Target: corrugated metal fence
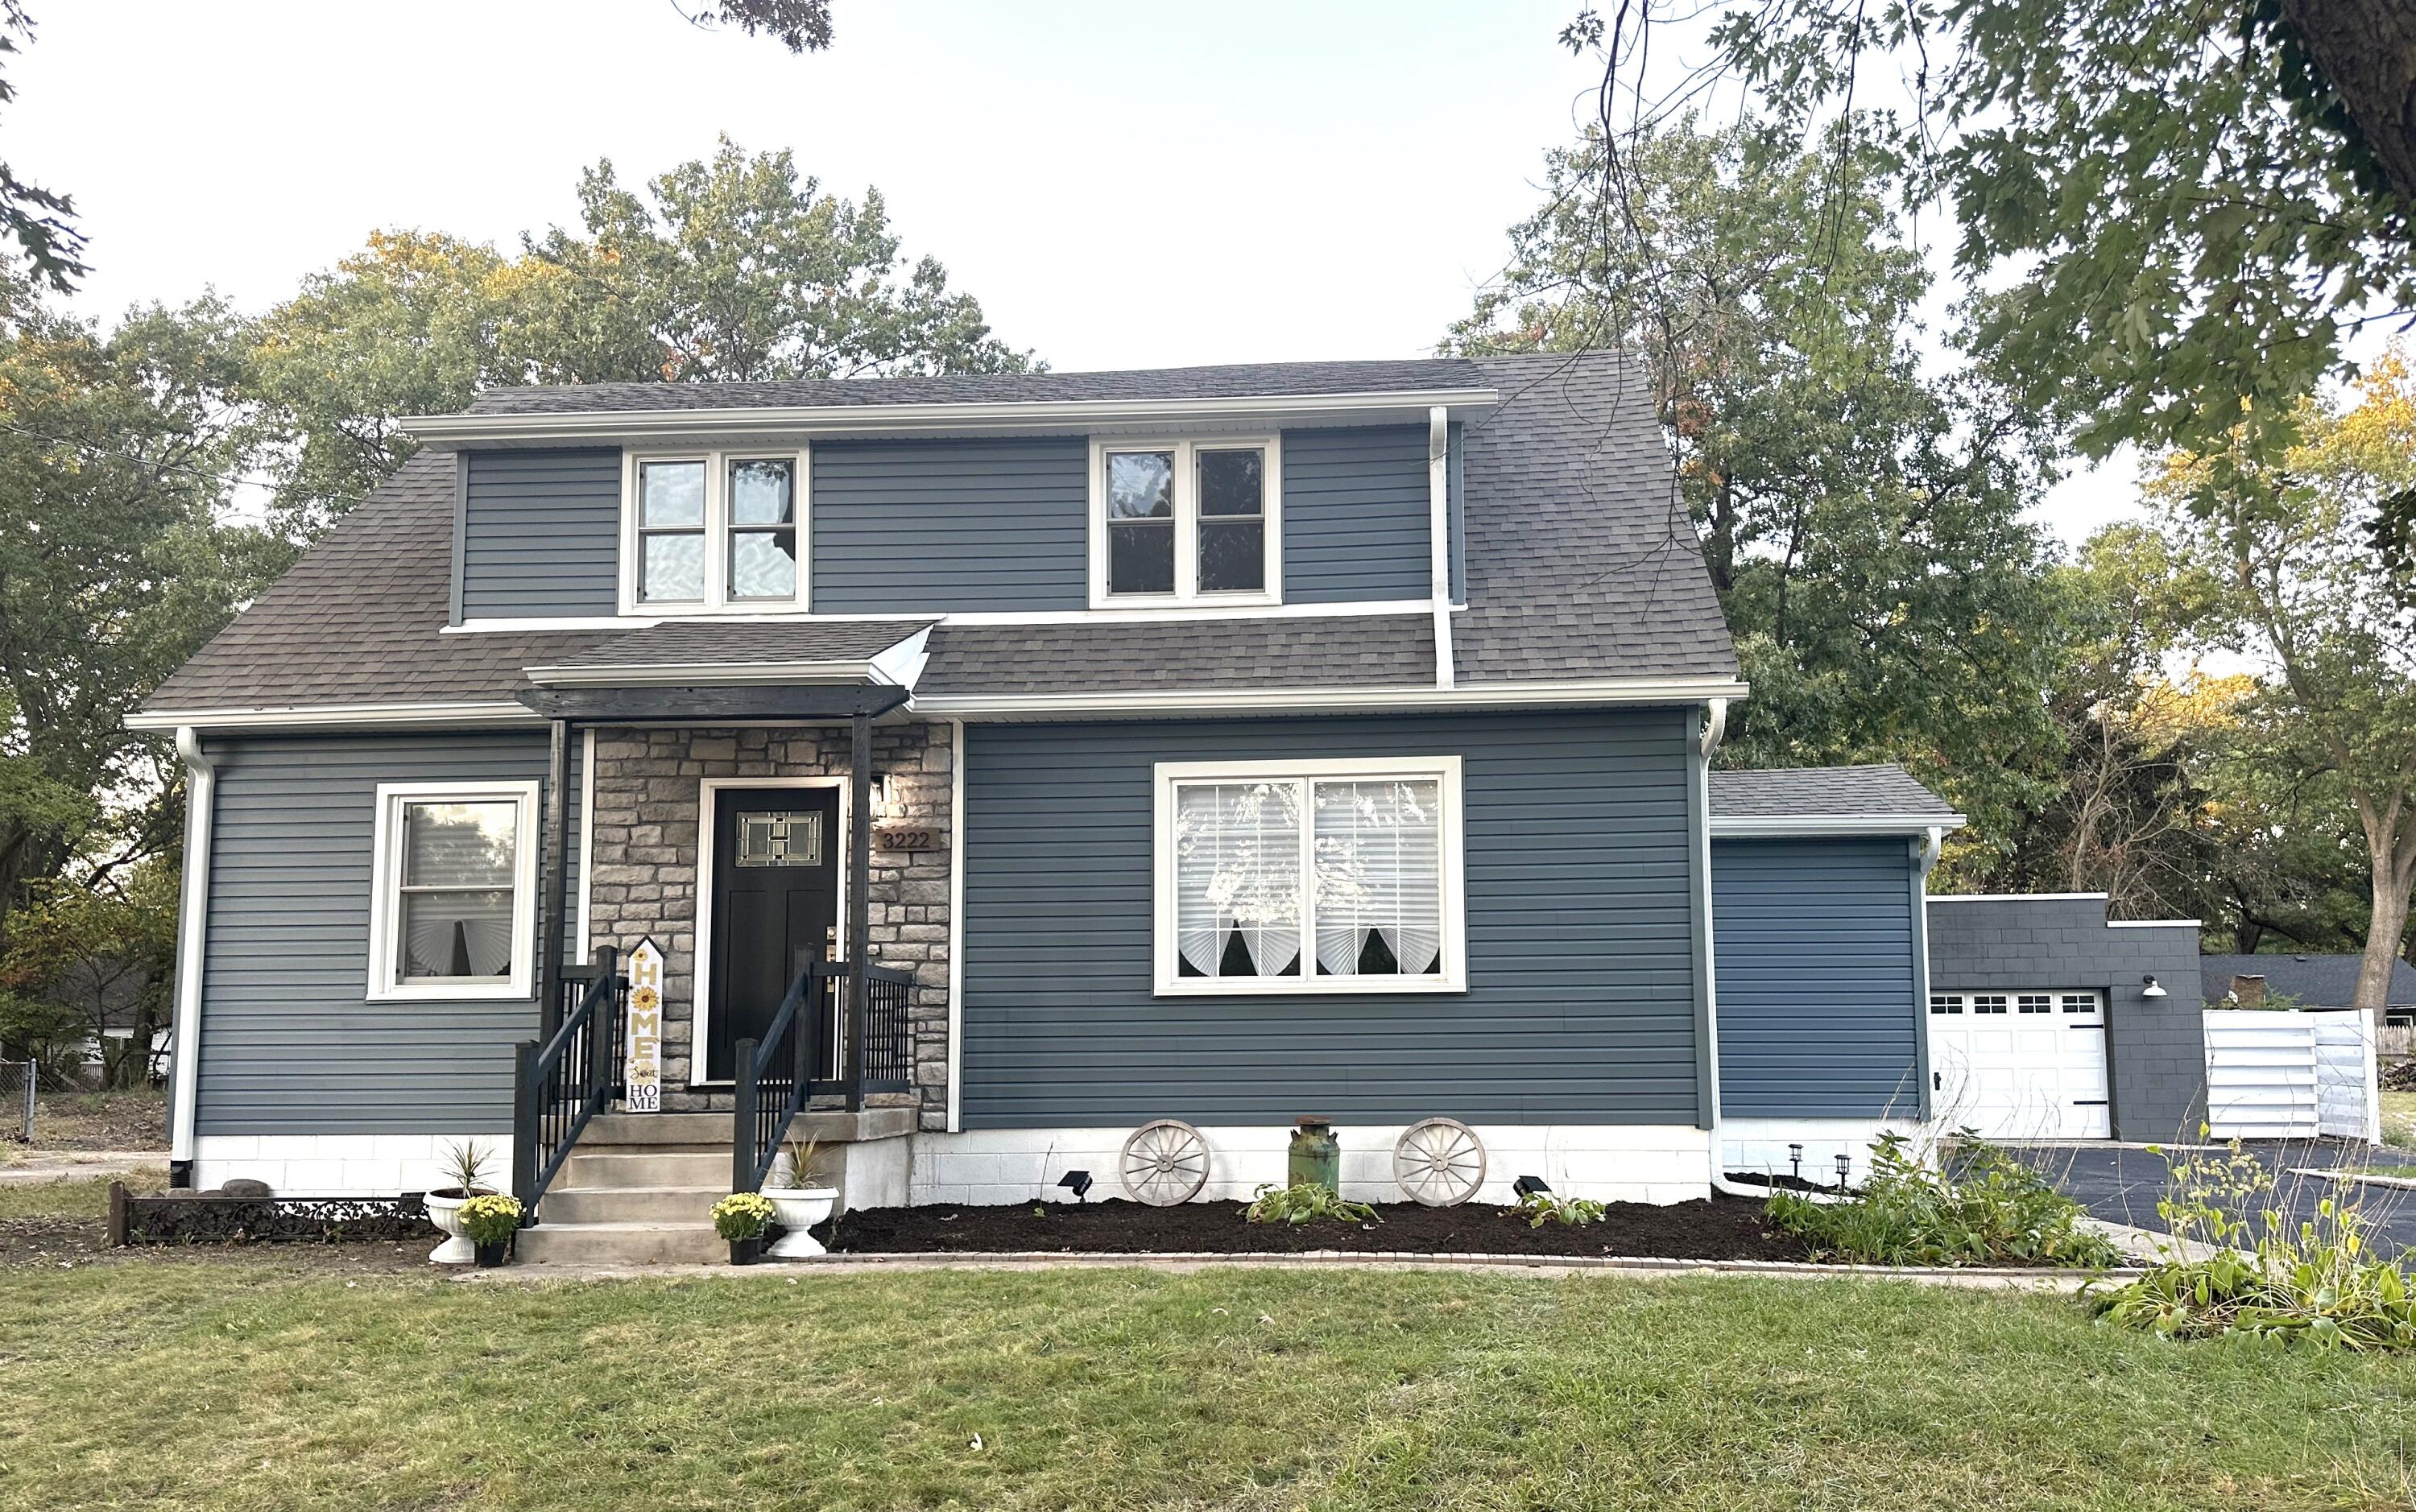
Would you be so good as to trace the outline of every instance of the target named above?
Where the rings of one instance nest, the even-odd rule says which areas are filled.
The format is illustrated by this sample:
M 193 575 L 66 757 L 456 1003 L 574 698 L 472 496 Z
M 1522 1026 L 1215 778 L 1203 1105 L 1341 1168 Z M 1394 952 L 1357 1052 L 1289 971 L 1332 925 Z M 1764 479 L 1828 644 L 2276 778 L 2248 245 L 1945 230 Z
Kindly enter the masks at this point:
M 2294 1011 L 2208 1009 L 2204 1013 L 2211 1129 L 2215 1138 L 2312 1138 L 2319 1134 L 2378 1141 L 2380 1133 L 2377 1052 L 2369 1016 L 2354 1010 Z

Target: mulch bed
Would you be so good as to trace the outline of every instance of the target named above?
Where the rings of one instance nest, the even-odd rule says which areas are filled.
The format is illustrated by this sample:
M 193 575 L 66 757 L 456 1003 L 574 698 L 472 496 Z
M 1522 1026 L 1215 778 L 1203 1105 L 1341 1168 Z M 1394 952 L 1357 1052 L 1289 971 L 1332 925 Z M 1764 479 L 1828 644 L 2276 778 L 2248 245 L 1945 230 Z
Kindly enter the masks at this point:
M 1317 1222 L 1302 1225 L 1247 1223 L 1242 1202 L 1199 1202 L 1159 1208 L 1123 1200 L 1004 1206 L 941 1205 L 861 1210 L 812 1231 L 837 1253 L 984 1253 L 1057 1251 L 1117 1253 L 1293 1253 L 1319 1250 L 1714 1260 L 1804 1261 L 1809 1257 L 1801 1239 L 1768 1230 L 1760 1202 L 1719 1197 L 1672 1205 L 1610 1204 L 1598 1224 L 1535 1228 L 1515 1208 L 1474 1205 L 1432 1209 L 1412 1204 L 1377 1204 L 1378 1224 Z

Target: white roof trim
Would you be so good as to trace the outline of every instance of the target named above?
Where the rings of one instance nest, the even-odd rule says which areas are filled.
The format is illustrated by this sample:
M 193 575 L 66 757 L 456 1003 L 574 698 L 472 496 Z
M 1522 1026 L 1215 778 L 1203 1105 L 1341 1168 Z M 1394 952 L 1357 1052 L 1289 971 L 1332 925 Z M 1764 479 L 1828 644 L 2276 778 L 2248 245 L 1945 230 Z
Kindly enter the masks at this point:
M 2106 921 L 2106 927 L 2176 928 L 2185 927 L 2195 929 L 2203 928 L 2203 921 L 2196 919 L 2180 920 Z
M 2027 893 L 1967 894 L 1938 894 L 1930 896 L 1927 901 L 1931 903 L 2060 901 L 2103 901 L 2108 898 L 2107 892 Z
M 1034 719 L 1167 714 L 1233 715 L 1343 711 L 1696 704 L 1713 697 L 1744 697 L 1748 685 L 1732 679 L 1652 679 L 1578 681 L 1535 681 L 1383 688 L 1338 687 L 1013 696 L 961 694 L 918 696 L 906 711 L 928 717 Z M 329 727 L 415 725 L 450 727 L 541 723 L 543 718 L 519 703 L 468 701 L 152 711 L 130 715 L 126 724 L 136 729 Z M 820 681 L 838 681 L 840 669 L 873 668 L 874 663 L 706 664 L 715 682 L 794 682 L 799 668 L 810 668 Z M 677 684 L 701 681 L 696 664 L 635 668 L 532 668 L 577 674 L 596 685 Z M 887 685 L 913 686 L 900 668 L 878 680 Z M 662 675 L 633 679 L 632 671 Z M 750 675 L 733 680 L 734 669 Z
M 1344 686 L 1283 689 L 1166 690 L 1018 695 L 974 693 L 918 695 L 913 706 L 914 712 L 974 719 L 1003 719 L 1191 713 L 1231 714 L 1342 711 L 1700 703 L 1712 697 L 1744 697 L 1748 687 L 1737 680 L 1715 678 L 1640 678 L 1582 681 L 1514 681 L 1465 684 L 1445 690 L 1429 685 L 1377 688 Z
M 581 440 L 702 441 L 748 436 L 803 437 L 914 432 L 926 434 L 1086 431 L 1192 424 L 1296 421 L 1363 422 L 1393 413 L 1423 420 L 1438 405 L 1459 414 L 1498 405 L 1497 390 L 1483 388 L 1225 397 L 835 405 L 426 415 L 402 417 L 400 427 L 421 442 L 461 443 Z
M 518 702 L 468 701 L 445 703 L 339 704 L 143 711 L 128 715 L 126 727 L 138 730 L 170 729 L 182 726 L 202 729 L 346 728 L 395 726 L 428 726 L 468 727 L 542 723 L 541 717 Z
M 1253 606 L 1210 605 L 1061 610 L 947 612 L 929 617 L 938 624 L 952 626 L 1034 626 L 1089 624 L 1110 625 L 1276 619 L 1339 620 L 1382 617 L 1428 617 L 1434 606 L 1428 598 L 1327 603 L 1306 602 Z M 478 617 L 443 627 L 440 635 L 572 631 L 626 633 L 672 621 L 667 617 L 647 615 L 595 615 L 566 617 Z M 724 611 L 713 617 L 714 621 L 747 625 L 839 623 L 916 619 L 898 612 L 742 613 Z M 703 616 L 681 616 L 676 622 L 696 622 Z M 1467 613 L 1464 603 L 1452 607 L 1454 615 Z
M 1722 816 L 1715 813 L 1710 818 L 1710 832 L 1716 837 L 1763 837 L 1881 835 L 1919 834 L 1934 829 L 1942 831 L 1959 829 L 1969 821 L 1960 814 L 1755 816 Z

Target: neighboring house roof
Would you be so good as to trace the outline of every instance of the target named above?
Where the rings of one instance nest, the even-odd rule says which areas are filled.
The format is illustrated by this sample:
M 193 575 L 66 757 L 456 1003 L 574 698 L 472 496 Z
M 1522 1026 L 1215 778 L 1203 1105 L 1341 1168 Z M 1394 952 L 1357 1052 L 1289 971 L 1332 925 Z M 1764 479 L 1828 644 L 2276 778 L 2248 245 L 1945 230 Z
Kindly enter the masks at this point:
M 2361 955 L 2339 953 L 2260 953 L 2201 956 L 2204 1001 L 2219 1004 L 2231 995 L 2234 976 L 2263 976 L 2266 980 L 2268 996 L 2286 996 L 2306 1008 L 2341 1008 L 2350 1004 L 2363 962 Z M 2416 966 L 2395 959 L 2387 992 L 2387 1007 L 2416 1007 Z
M 1742 771 L 1714 771 L 1710 773 L 1711 818 L 1717 821 L 1898 819 L 1931 822 L 1947 828 L 1962 823 L 1962 815 L 1895 763 L 1858 766 Z
M 1465 427 L 1465 609 L 1454 617 L 1455 667 L 1462 689 L 1513 683 L 1735 677 L 1737 662 L 1639 371 L 1611 352 L 1401 362 L 1285 364 L 1128 373 L 1005 375 L 777 384 L 620 384 L 493 391 L 473 410 L 550 412 L 765 405 L 1008 400 L 1089 394 L 1210 397 L 1490 387 L 1501 402 Z M 526 667 L 703 650 L 721 663 L 763 660 L 761 645 L 801 627 L 731 618 L 667 622 L 654 630 L 448 631 L 455 469 L 452 454 L 430 448 L 410 460 L 145 701 L 152 714 L 430 704 L 507 705 L 527 685 Z M 1337 613 L 1008 624 L 942 621 L 931 633 L 917 697 L 1179 689 L 1433 688 L 1431 619 L 1347 612 Z

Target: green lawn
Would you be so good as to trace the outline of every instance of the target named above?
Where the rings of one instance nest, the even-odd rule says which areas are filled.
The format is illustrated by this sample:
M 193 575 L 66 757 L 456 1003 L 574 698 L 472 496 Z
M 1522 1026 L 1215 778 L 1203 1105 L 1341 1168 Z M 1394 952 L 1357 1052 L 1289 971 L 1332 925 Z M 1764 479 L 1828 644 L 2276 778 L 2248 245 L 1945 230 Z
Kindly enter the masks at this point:
M 2416 1147 L 2416 1092 L 2384 1092 L 2380 1094 L 2383 1143 L 2398 1147 Z
M 156 1191 L 164 1189 L 167 1175 L 164 1168 L 129 1174 L 122 1177 L 99 1176 L 69 1176 L 49 1181 L 0 1184 L 0 1219 L 100 1219 L 106 1217 L 109 1187 L 113 1179 L 123 1179 L 131 1191 Z
M 816 1274 L 657 1281 L 457 1284 L 416 1278 L 312 1276 L 294 1260 L 200 1263 L 144 1260 L 0 1275 L 0 1507 L 723 1507 L 728 1506 L 1653 1508 L 2295 1507 L 2407 1505 L 2416 1362 L 2167 1344 L 2089 1323 L 2072 1299 L 1850 1281 L 1291 1271 Z

